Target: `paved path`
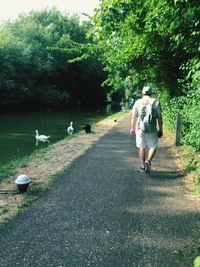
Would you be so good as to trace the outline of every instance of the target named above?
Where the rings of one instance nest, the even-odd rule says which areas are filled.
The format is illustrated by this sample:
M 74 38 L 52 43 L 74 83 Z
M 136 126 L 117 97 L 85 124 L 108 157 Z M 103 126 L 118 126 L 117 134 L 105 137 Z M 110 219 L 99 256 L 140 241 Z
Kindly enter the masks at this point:
M 48 266 L 57 267 L 70 266 L 74 267 L 83 266 L 101 266 L 105 267 L 132 266 L 171 266 L 192 266 L 193 255 L 188 254 L 182 264 L 178 261 L 176 256 L 171 252 L 175 249 L 193 244 L 193 239 L 199 238 L 198 225 L 200 217 L 193 207 L 191 202 L 185 197 L 184 187 L 172 157 L 164 140 L 161 141 L 160 148 L 153 163 L 153 168 L 160 164 L 150 175 L 138 172 L 138 152 L 135 146 L 135 138 L 129 134 L 130 122 L 130 115 L 104 136 L 82 156 L 75 160 L 71 165 L 53 186 L 51 190 L 34 203 L 22 214 L 16 217 L 5 227 L 0 232 L 0 267 L 20 266 L 43 267 Z

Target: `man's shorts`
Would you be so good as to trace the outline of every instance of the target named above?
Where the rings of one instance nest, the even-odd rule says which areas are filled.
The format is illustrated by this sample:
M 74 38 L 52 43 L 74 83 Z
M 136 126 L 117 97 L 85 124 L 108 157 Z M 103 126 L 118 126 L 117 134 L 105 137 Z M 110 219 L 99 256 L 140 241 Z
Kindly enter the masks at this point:
M 139 148 L 147 148 L 145 147 L 152 148 L 156 148 L 158 143 L 158 138 L 157 133 L 156 131 L 152 133 L 145 133 L 138 131 L 136 133 L 136 146 Z

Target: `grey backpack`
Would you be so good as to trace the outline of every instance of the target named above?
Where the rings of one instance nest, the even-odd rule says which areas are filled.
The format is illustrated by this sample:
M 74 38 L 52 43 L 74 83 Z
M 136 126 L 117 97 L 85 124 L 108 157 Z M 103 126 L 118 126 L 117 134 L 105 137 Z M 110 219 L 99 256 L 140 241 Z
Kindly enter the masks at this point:
M 148 133 L 153 131 L 154 130 L 154 126 L 152 122 L 152 120 L 153 106 L 156 101 L 157 100 L 150 98 L 146 98 L 148 99 L 143 100 L 140 105 L 138 110 L 138 114 L 140 123 L 139 122 L 139 127 L 143 132 Z

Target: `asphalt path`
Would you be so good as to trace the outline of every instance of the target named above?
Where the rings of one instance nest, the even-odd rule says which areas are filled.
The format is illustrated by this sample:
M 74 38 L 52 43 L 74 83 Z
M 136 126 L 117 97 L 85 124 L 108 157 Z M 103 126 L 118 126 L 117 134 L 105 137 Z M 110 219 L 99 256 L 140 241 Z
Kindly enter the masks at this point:
M 54 267 L 73 266 L 103 266 L 107 267 L 128 266 L 192 266 L 194 256 L 188 250 L 196 241 L 199 236 L 198 224 L 200 217 L 192 202 L 186 196 L 186 192 L 180 175 L 175 164 L 174 159 L 164 138 L 160 142 L 160 147 L 153 163 L 153 169 L 150 175 L 139 172 L 138 150 L 135 146 L 135 137 L 129 134 L 130 126 L 130 116 L 128 116 L 99 140 L 83 155 L 74 161 L 48 192 L 30 206 L 26 211 L 12 219 L 0 232 L 0 267 L 27 266 L 50 266 Z M 184 259 L 181 263 L 173 251 L 186 246 Z

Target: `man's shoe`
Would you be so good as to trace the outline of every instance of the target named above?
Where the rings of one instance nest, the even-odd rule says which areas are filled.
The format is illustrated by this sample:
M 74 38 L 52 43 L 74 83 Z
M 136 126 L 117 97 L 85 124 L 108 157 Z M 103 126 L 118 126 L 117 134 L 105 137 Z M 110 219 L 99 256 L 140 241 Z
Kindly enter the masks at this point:
M 150 174 L 151 169 L 151 165 L 150 161 L 146 160 L 148 161 L 145 161 L 145 172 L 149 174 Z
M 139 168 L 140 173 L 141 172 L 145 172 L 145 167 L 144 169 L 141 165 Z

